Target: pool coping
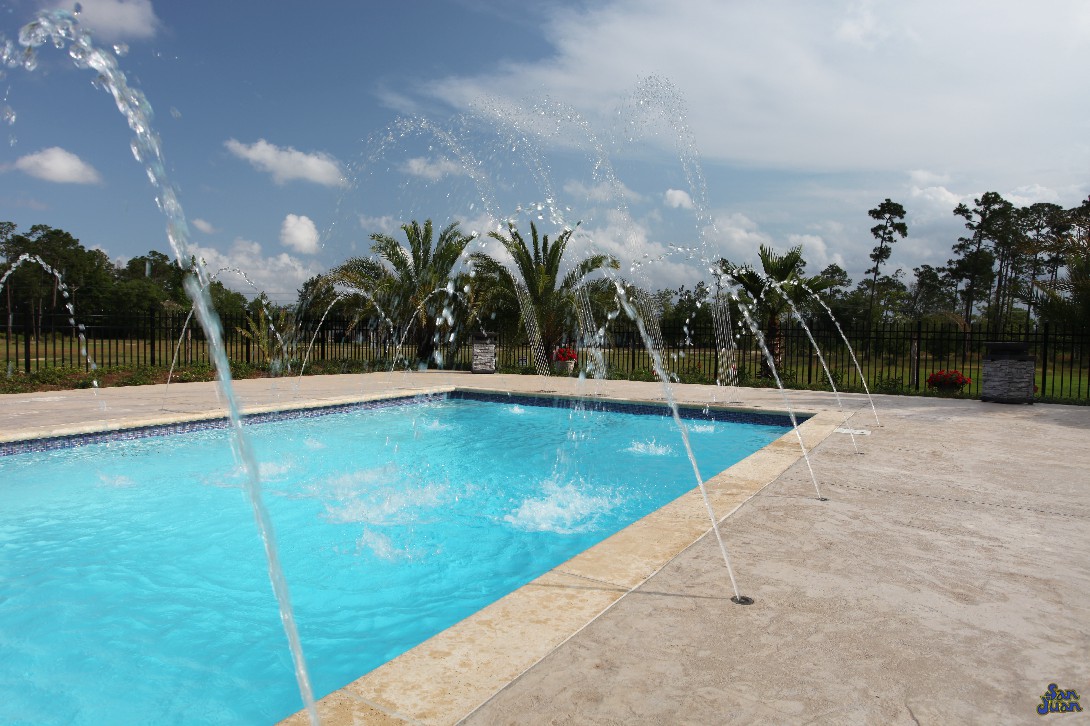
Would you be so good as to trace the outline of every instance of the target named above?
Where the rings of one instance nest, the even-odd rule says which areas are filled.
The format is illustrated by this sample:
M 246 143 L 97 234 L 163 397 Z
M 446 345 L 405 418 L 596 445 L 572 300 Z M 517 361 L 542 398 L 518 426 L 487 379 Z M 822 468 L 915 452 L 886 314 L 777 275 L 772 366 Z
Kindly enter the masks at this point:
M 585 404 L 583 409 L 642 415 L 663 414 L 669 407 L 664 401 L 642 402 L 616 398 L 581 399 L 549 393 L 514 393 L 464 387 L 454 387 L 448 390 L 431 390 L 413 393 L 392 392 L 344 401 L 302 402 L 297 404 L 255 407 L 239 413 L 244 425 L 317 417 L 345 412 L 422 404 L 443 400 L 461 399 L 562 408 L 569 408 L 571 400 L 579 400 Z M 210 412 L 191 416 L 172 415 L 141 420 L 54 428 L 46 432 L 0 435 L 0 457 L 65 449 L 88 445 L 213 430 L 226 430 L 232 426 L 230 417 L 223 413 Z M 790 414 L 773 411 L 758 411 L 726 407 L 701 407 L 679 403 L 678 412 L 682 419 L 763 424 L 791 426 Z
M 214 410 L 205 412 L 163 412 L 150 416 L 128 418 L 111 421 L 96 421 L 83 424 L 57 426 L 34 432 L 0 433 L 0 456 L 27 451 L 51 450 L 76 445 L 67 440 L 85 438 L 87 443 L 117 439 L 139 438 L 213 428 L 230 428 L 230 417 L 222 411 Z M 318 401 L 281 402 L 245 407 L 240 414 L 243 423 L 267 420 L 292 418 L 291 414 L 303 414 L 324 415 L 338 410 L 365 407 L 369 403 L 399 399 L 405 399 L 407 404 L 437 396 L 449 395 L 455 386 L 433 386 L 416 389 L 409 393 L 398 391 L 348 396 Z M 49 442 L 41 447 L 33 448 L 26 445 L 33 441 Z
M 317 708 L 323 724 L 452 724 L 461 721 L 712 531 L 711 523 L 698 486 L 664 506 L 342 688 L 318 700 Z M 808 452 L 828 437 L 852 415 L 852 411 L 795 411 L 796 416 L 807 418 L 768 445 L 704 482 L 709 500 L 720 524 L 804 457 L 801 441 Z M 550 391 L 532 394 L 460 385 L 451 388 L 471 392 L 575 400 L 581 398 Z M 592 400 L 664 407 L 662 399 L 602 397 Z M 728 406 L 708 406 L 717 410 L 787 415 L 783 412 Z M 301 711 L 280 722 L 286 726 L 309 723 L 307 712 Z M 724 589 L 731 589 L 724 568 Z
M 699 489 L 694 488 L 663 507 L 319 701 L 318 709 L 325 724 L 456 723 L 469 715 L 712 531 Z M 721 523 L 803 457 L 799 436 L 809 452 L 852 415 L 852 411 L 803 406 L 793 411 L 800 418 L 799 435 L 793 430 L 705 482 L 713 508 Z M 333 410 L 402 398 L 411 401 L 463 392 L 506 399 L 537 398 L 541 400 L 647 406 L 660 410 L 668 403 L 659 396 L 552 390 L 529 391 L 463 381 L 343 395 L 327 395 L 318 400 L 278 401 L 244 406 L 243 420 L 260 420 L 263 415 L 323 414 Z M 159 411 L 102 420 L 42 426 L 31 432 L 0 435 L 0 447 L 38 440 L 90 437 L 133 438 L 195 427 L 224 428 L 230 424 L 223 411 Z M 679 403 L 685 409 L 706 408 L 761 417 L 788 414 L 778 408 L 726 403 L 703 404 Z M 281 723 L 304 724 L 310 719 L 301 711 Z M 730 585 L 724 569 L 723 590 L 730 594 Z M 723 532 L 730 548 L 729 528 Z

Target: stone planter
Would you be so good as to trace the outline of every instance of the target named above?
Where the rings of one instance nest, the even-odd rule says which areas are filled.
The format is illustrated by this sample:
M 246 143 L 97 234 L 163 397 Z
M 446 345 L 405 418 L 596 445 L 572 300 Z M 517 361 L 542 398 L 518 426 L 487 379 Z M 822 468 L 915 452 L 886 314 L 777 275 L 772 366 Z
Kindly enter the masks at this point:
M 488 334 L 480 333 L 473 335 L 471 373 L 493 374 L 496 370 L 496 346 L 494 341 Z
M 571 375 L 574 371 L 576 362 L 574 359 L 569 361 L 554 361 L 554 369 L 558 374 Z
M 1020 342 L 984 342 L 986 350 L 982 363 L 982 383 L 981 400 L 985 402 L 1032 404 L 1034 396 L 1035 356 L 1029 354 L 1028 343 Z

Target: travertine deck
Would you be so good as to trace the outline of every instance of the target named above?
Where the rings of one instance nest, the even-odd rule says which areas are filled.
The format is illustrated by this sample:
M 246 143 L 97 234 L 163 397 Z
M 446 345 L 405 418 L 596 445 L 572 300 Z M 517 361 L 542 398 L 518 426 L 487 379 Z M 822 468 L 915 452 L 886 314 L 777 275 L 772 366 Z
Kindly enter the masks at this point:
M 700 497 L 693 492 L 321 702 L 325 723 L 719 723 L 1038 723 L 1036 709 L 1048 684 L 1090 693 L 1090 408 L 876 397 L 881 427 L 861 396 L 845 396 L 843 413 L 830 394 L 791 392 L 792 407 L 816 415 L 802 427 L 826 502 L 819 502 L 793 433 L 709 482 L 716 513 L 728 517 L 722 525 L 742 591 L 757 601 L 749 607 L 730 603 L 730 585 Z M 213 384 L 0 396 L 0 440 L 221 414 Z M 664 391 L 656 384 L 468 374 L 412 373 L 238 382 L 236 391 L 247 410 L 341 402 L 399 391 L 442 390 L 454 386 L 528 393 L 550 392 L 635 400 L 661 400 Z M 693 403 L 719 402 L 759 410 L 784 410 L 777 391 L 675 386 L 677 400 Z M 849 435 L 832 432 L 843 421 L 858 434 L 856 453 Z M 1083 713 L 1050 716 L 1082 720 Z

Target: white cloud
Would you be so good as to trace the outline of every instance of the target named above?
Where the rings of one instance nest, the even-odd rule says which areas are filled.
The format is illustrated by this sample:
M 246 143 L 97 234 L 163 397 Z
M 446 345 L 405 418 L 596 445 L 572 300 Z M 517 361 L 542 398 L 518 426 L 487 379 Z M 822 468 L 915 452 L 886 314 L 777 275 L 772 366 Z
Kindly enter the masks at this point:
M 803 251 L 803 256 L 807 264 L 807 273 L 812 275 L 818 273 L 830 264 L 834 263 L 842 267 L 845 266 L 844 257 L 839 254 L 830 255 L 827 243 L 821 235 L 807 234 L 792 234 L 788 236 L 788 247 L 793 247 L 800 244 Z
M 1017 206 L 1028 206 L 1040 202 L 1044 202 L 1059 203 L 1061 195 L 1056 190 L 1037 184 L 1031 184 L 1018 187 L 1004 196 L 1008 201 Z
M 265 256 L 259 243 L 239 238 L 235 240 L 229 250 L 225 252 L 213 247 L 191 246 L 189 253 L 204 261 L 209 274 L 218 274 L 216 278 L 227 287 L 251 296 L 257 292 L 264 291 L 276 302 L 293 302 L 297 291 L 305 280 L 323 271 L 317 265 L 306 263 L 286 253 Z M 241 270 L 254 285 L 250 286 L 244 278 L 230 270 Z
M 258 170 L 270 173 L 277 184 L 282 184 L 292 180 L 304 180 L 331 187 L 343 186 L 345 183 L 339 162 L 332 156 L 321 152 L 308 154 L 290 147 L 282 148 L 268 142 L 263 139 L 248 145 L 232 138 L 225 142 L 226 148 L 237 157 L 247 161 Z
M 92 166 L 81 160 L 78 156 L 59 147 L 50 147 L 38 152 L 21 157 L 14 162 L 14 167 L 33 177 L 56 183 L 96 184 L 102 182 L 99 174 Z
M 1090 96 L 1070 91 L 1083 85 L 1080 73 L 1090 62 L 1086 7 L 1068 0 L 1043 0 L 1030 12 L 1017 0 L 994 0 L 983 13 L 979 3 L 950 3 L 945 0 L 836 2 L 754 2 L 627 0 L 556 8 L 543 28 L 554 49 L 542 62 L 501 64 L 481 76 L 440 78 L 427 88 L 433 94 L 467 110 L 478 98 L 505 99 L 515 105 L 529 95 L 563 99 L 600 131 L 616 123 L 639 130 L 647 114 L 687 119 L 703 158 L 750 166 L 815 170 L 884 170 L 943 167 L 996 175 L 993 186 L 1016 186 L 1043 173 L 1072 182 L 1090 163 L 1083 119 L 1090 117 Z M 679 126 L 676 134 L 660 134 L 651 142 L 670 148 L 687 139 Z M 636 79 L 668 79 L 678 87 L 652 81 L 633 94 Z M 1009 92 L 1013 88 L 1033 89 L 1029 95 Z M 1063 186 L 1043 177 L 1040 184 Z
M 199 231 L 205 234 L 213 234 L 219 231 L 212 225 L 212 224 L 200 218 L 194 218 L 191 222 L 192 226 L 194 227 Z
M 699 261 L 677 247 L 652 240 L 651 231 L 644 225 L 613 209 L 602 220 L 581 225 L 573 236 L 566 256 L 571 255 L 569 264 L 574 264 L 581 258 L 591 254 L 610 254 L 618 260 L 620 268 L 610 274 L 650 289 L 675 288 L 681 285 L 691 286 L 700 278 Z
M 458 217 L 460 221 L 459 228 L 462 233 L 474 238 L 467 247 L 464 253 L 466 257 L 473 252 L 482 251 L 494 242 L 488 237 L 490 231 L 494 230 L 506 233 L 506 224 L 501 224 L 486 212 L 475 211 L 469 211 Z M 490 247 L 489 254 L 494 252 L 498 254 L 503 251 L 501 247 Z
M 401 168 L 404 172 L 413 176 L 419 177 L 431 182 L 437 181 L 446 175 L 463 175 L 465 172 L 459 164 L 445 157 L 440 157 L 436 159 L 427 159 L 423 157 L 416 157 L 408 160 Z
M 360 214 L 358 220 L 361 229 L 369 234 L 376 233 L 392 234 L 397 231 L 401 224 L 389 215 L 384 215 L 376 217 Z
M 939 185 L 948 185 L 951 181 L 950 174 L 938 173 L 927 170 L 917 169 L 908 172 L 912 185 L 919 187 L 929 187 Z
M 688 193 L 682 190 L 672 189 L 667 189 L 664 195 L 664 202 L 667 206 L 675 209 L 679 208 L 688 209 L 693 209 L 694 205 L 692 199 Z
M 741 265 L 746 263 L 757 264 L 759 245 L 775 246 L 772 237 L 760 230 L 758 224 L 744 214 L 733 213 L 726 215 L 719 215 L 713 221 L 714 229 L 704 231 L 708 242 L 709 250 L 708 257 L 713 260 L 724 257 L 734 264 Z
M 150 0 L 80 0 L 81 10 L 78 17 L 80 24 L 90 30 L 95 38 L 107 41 L 112 41 L 128 39 L 145 40 L 154 37 L 160 25 L 160 21 L 156 16 Z M 67 2 L 54 6 L 70 11 L 74 3 Z
M 585 201 L 605 203 L 615 206 L 623 202 L 628 203 L 640 203 L 645 201 L 645 197 L 634 191 L 619 180 L 614 180 L 613 183 L 603 182 L 593 185 L 588 185 L 577 180 L 569 180 L 563 184 L 563 191 L 575 201 Z
M 307 216 L 288 214 L 281 225 L 280 240 L 282 244 L 302 254 L 315 254 L 319 248 L 319 237 L 317 229 L 313 221 Z
M 908 192 L 912 201 L 911 210 L 913 219 L 922 222 L 927 222 L 951 218 L 953 210 L 959 204 L 969 199 L 971 195 L 962 195 L 950 190 L 946 185 L 919 186 L 911 185 Z

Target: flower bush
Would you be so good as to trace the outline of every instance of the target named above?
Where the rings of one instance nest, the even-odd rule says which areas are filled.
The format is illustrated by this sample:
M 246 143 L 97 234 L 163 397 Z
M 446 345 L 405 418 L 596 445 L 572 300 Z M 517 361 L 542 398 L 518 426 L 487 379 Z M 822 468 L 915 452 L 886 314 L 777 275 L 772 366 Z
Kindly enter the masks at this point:
M 930 375 L 926 381 L 927 388 L 933 388 L 941 390 L 959 390 L 966 385 L 971 384 L 971 379 L 963 375 L 958 370 L 941 370 Z
M 560 347 L 555 350 L 553 358 L 557 362 L 568 362 L 577 360 L 577 355 L 575 349 L 571 347 Z

